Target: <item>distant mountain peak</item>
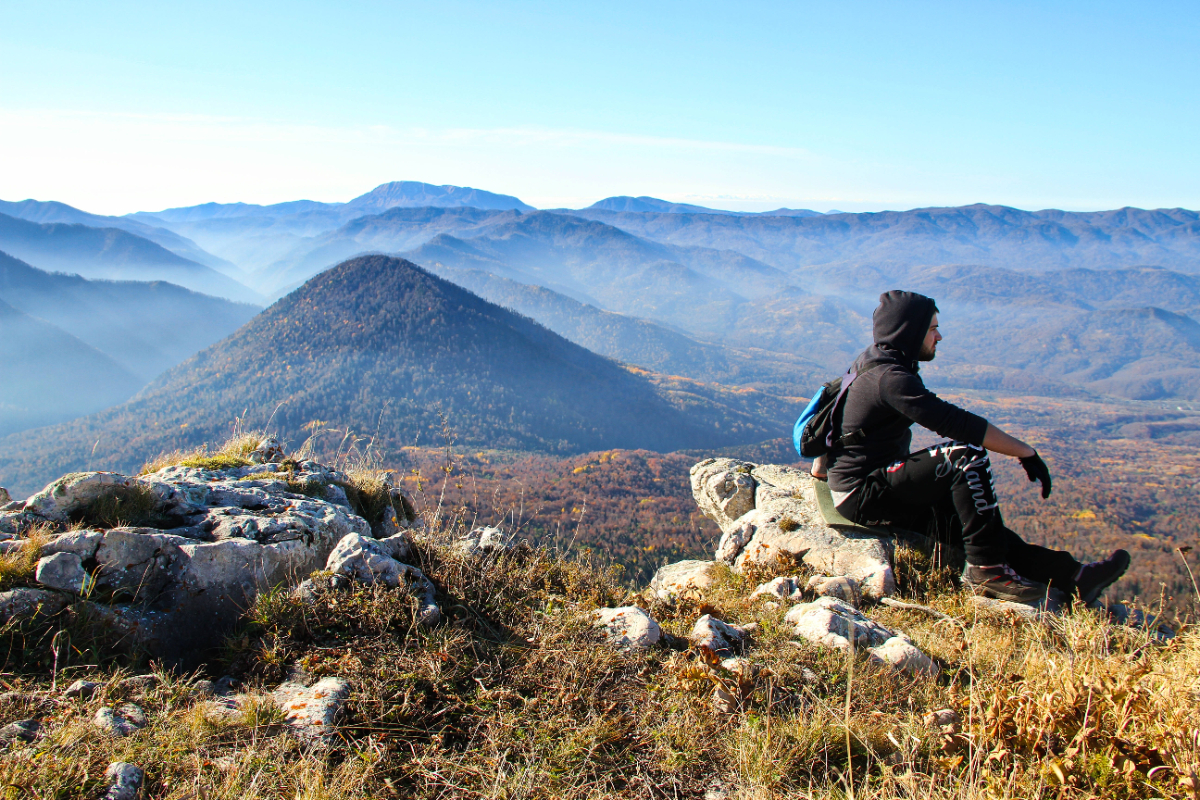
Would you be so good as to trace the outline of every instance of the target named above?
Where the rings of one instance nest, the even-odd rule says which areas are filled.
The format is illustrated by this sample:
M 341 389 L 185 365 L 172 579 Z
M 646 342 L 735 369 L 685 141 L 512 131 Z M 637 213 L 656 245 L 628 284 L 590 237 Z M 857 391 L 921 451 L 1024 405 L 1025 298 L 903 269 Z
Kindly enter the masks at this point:
M 513 196 L 494 193 L 474 188 L 449 185 L 436 185 L 413 181 L 395 181 L 382 184 L 371 191 L 348 202 L 346 208 L 377 213 L 394 207 L 470 207 L 493 210 L 512 210 L 529 211 L 534 209 Z
M 604 199 L 588 207 L 588 210 L 601 210 L 619 212 L 648 213 L 701 214 L 729 216 L 791 216 L 796 217 L 821 216 L 820 212 L 804 209 L 792 209 L 784 208 L 763 212 L 742 212 L 710 208 L 693 204 L 677 203 L 646 196 L 633 197 L 629 196 L 616 196 Z

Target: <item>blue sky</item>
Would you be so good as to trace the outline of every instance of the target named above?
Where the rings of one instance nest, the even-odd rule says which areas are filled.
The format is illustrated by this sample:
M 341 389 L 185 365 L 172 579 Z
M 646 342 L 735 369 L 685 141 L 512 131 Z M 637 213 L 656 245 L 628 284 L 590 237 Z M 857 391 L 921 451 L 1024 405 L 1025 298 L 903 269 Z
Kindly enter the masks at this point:
M 614 194 L 648 195 L 727 208 L 759 210 L 782 206 L 863 210 L 988 202 L 1027 208 L 1200 207 L 1200 156 L 1195 145 L 1200 119 L 1200 3 L 1012 2 L 783 3 L 463 2 L 432 3 L 4 3 L 0 10 L 0 199 L 57 199 L 100 213 L 121 213 L 211 201 L 347 200 L 385 181 L 404 179 L 465 185 L 513 194 L 538 207 L 581 206 Z

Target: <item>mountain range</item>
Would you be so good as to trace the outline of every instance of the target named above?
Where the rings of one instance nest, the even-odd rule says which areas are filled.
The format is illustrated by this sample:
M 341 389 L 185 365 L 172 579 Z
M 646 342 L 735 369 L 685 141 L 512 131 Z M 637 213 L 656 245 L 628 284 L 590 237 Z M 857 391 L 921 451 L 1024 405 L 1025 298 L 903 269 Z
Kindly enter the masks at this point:
M 20 348 L 10 339 L 0 363 L 5 374 L 5 389 L 13 398 L 20 397 L 28 411 L 9 410 L 0 414 L 0 430 L 8 432 L 73 418 L 127 400 L 154 377 L 240 327 L 261 309 L 255 306 L 200 294 L 166 282 L 88 280 L 77 275 L 45 272 L 0 251 L 0 298 L 10 310 L 6 329 L 14 336 L 17 325 L 23 331 Z
M 402 259 L 368 256 L 348 261 L 309 280 L 231 335 L 162 375 L 126 404 L 54 428 L 15 434 L 0 441 L 0 484 L 26 490 L 60 467 L 132 469 L 150 453 L 222 439 L 237 419 L 252 427 L 268 423 L 295 446 L 324 421 L 376 438 L 376 447 L 394 450 L 416 443 L 439 444 L 445 422 L 470 446 L 567 453 L 617 447 L 667 450 L 751 443 L 786 434 L 800 401 L 647 374 L 644 370 L 626 368 L 570 342 L 526 317 L 488 302 Z
M 241 283 L 212 268 L 188 259 L 146 238 L 115 227 L 93 227 L 79 223 L 35 222 L 0 214 L 0 250 L 44 269 L 74 273 L 91 278 L 124 280 L 167 281 L 204 293 L 244 301 L 262 300 L 261 296 Z
M 688 408 L 722 441 L 776 433 L 794 402 L 840 371 L 870 340 L 870 316 L 880 292 L 898 287 L 921 291 L 937 299 L 946 338 L 936 361 L 925 368 L 929 384 L 939 389 L 971 388 L 1052 396 L 1112 395 L 1140 400 L 1200 400 L 1200 214 L 1182 209 L 1120 209 L 1106 212 L 1022 211 L 1001 206 L 965 206 L 869 214 L 776 211 L 744 214 L 631 196 L 608 198 L 584 209 L 537 210 L 513 196 L 454 186 L 390 182 L 344 204 L 303 200 L 264 206 L 229 202 L 108 218 L 53 202 L 0 203 L 0 248 L 22 259 L 0 258 L 0 297 L 12 343 L 1 366 L 37 363 L 36 354 L 62 353 L 48 362 L 99 365 L 76 373 L 110 377 L 94 395 L 57 411 L 51 422 L 109 405 L 154 381 L 112 416 L 69 423 L 58 454 L 77 466 L 87 438 L 89 456 L 102 429 L 120 430 L 123 442 L 162 445 L 200 441 L 250 408 L 259 410 L 291 397 L 278 411 L 292 432 L 314 419 L 369 430 L 367 397 L 392 398 L 372 413 L 395 442 L 428 435 L 438 407 L 457 415 L 474 443 L 567 453 L 608 439 L 610 432 L 626 428 L 642 447 L 682 446 L 695 431 L 683 417 L 660 417 L 649 445 L 640 425 L 623 418 L 629 407 L 593 430 L 520 393 L 541 384 L 531 378 L 518 386 L 497 379 L 494 366 L 459 338 L 473 333 L 453 330 L 460 315 L 445 310 L 431 317 L 404 298 L 394 298 L 413 317 L 438 330 L 436 343 L 411 329 L 386 330 L 355 316 L 375 344 L 366 349 L 326 343 L 322 360 L 287 361 L 282 373 L 259 386 L 240 373 L 276 376 L 265 352 L 304 353 L 308 342 L 353 333 L 334 317 L 317 313 L 319 307 L 373 307 L 383 320 L 391 311 L 368 299 L 372 292 L 430 292 L 456 308 L 475 308 L 464 317 L 511 344 L 514 326 L 469 304 L 493 303 L 515 312 L 556 344 L 550 351 L 528 350 L 525 355 L 581 365 L 585 349 L 621 394 Z M 278 304 L 304 298 L 301 340 L 285 337 Z M 431 351 L 444 381 L 419 366 L 405 344 L 384 345 L 395 332 Z M 24 400 L 0 400 L 0 425 L 10 431 L 42 423 L 15 410 Z M 257 307 L 203 296 L 179 285 L 222 297 L 283 299 L 255 318 Z M 395 262 L 423 267 L 420 278 L 393 279 Z M 0 454 L 26 453 L 23 433 L 7 438 Z M 446 280 L 470 292 L 471 301 L 446 299 Z M 586 398 L 567 396 L 592 417 L 606 419 Z M 14 398 L 34 396 L 41 384 L 9 387 Z M 483 377 L 478 393 L 463 389 L 472 369 Z M 147 431 L 138 431 L 136 409 L 149 409 Z M 725 386 L 757 390 L 739 399 Z M 713 407 L 727 415 L 726 425 L 713 421 Z M 194 394 L 195 404 L 168 398 Z M 323 278 L 335 264 L 338 281 Z
M 772 211 L 758 212 L 743 212 L 715 209 L 691 204 L 675 203 L 647 196 L 632 197 L 628 196 L 618 196 L 604 199 L 590 206 L 586 210 L 597 210 L 621 212 L 695 214 L 711 214 L 741 216 L 794 216 L 798 217 L 819 216 L 821 212 L 804 209 L 779 208 Z

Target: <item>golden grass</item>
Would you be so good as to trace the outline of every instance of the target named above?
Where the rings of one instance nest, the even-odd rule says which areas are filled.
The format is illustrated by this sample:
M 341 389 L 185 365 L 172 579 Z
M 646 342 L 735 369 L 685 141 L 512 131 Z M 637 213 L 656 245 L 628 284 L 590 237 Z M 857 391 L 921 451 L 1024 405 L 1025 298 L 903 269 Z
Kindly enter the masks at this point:
M 0 554 L 0 590 L 6 590 L 18 586 L 32 585 L 34 573 L 39 559 L 41 547 L 47 542 L 52 531 L 50 525 L 43 524 L 27 529 L 23 534 L 23 539 L 17 548 L 9 552 Z
M 267 434 L 262 431 L 237 432 L 219 447 L 212 451 L 208 445 L 190 450 L 179 450 L 161 454 L 143 464 L 138 474 L 145 475 L 173 466 L 179 466 L 204 469 L 219 470 L 247 466 L 251 464 L 249 456 Z

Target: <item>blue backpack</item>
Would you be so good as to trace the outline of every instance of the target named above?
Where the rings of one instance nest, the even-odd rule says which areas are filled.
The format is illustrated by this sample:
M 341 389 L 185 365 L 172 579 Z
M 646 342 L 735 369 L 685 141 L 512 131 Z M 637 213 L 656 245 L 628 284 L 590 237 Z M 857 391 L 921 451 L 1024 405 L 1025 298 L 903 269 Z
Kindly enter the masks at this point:
M 816 392 L 794 425 L 793 440 L 796 451 L 802 458 L 813 458 L 826 454 L 836 447 L 859 442 L 867 436 L 864 428 L 845 435 L 834 435 L 840 430 L 841 420 L 838 412 L 849 387 L 857 377 L 884 363 L 877 361 L 868 364 L 861 372 L 857 372 L 851 367 L 844 376 L 824 384 L 820 392 Z

